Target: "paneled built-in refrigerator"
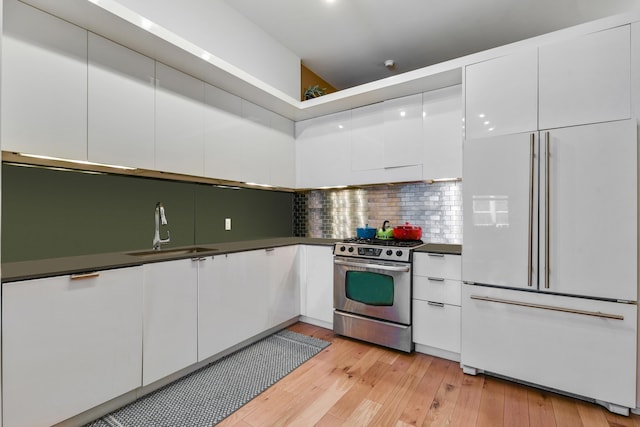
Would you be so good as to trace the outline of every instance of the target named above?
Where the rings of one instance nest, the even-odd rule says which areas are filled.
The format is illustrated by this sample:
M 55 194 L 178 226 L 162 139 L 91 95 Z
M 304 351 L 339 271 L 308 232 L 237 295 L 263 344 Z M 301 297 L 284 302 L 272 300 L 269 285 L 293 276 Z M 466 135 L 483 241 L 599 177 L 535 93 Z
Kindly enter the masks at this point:
M 635 119 L 543 131 L 466 140 L 464 145 L 463 200 L 464 211 L 462 271 L 463 285 L 461 358 L 466 373 L 484 371 L 595 400 L 616 412 L 625 413 L 636 406 L 638 228 L 637 167 L 638 157 Z

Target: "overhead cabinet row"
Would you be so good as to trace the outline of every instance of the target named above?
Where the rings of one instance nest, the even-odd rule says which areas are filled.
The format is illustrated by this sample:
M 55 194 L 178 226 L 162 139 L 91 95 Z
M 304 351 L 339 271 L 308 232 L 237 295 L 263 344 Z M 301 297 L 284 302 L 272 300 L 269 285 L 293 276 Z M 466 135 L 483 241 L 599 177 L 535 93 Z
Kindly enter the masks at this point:
M 465 72 L 465 100 L 466 138 L 471 139 L 602 122 L 631 118 L 631 30 L 629 24 L 575 38 L 542 46 L 468 66 Z
M 215 178 L 290 187 L 295 186 L 293 122 L 267 110 L 124 47 L 15 0 L 9 0 L 4 3 L 2 115 L 3 123 L 2 132 L 3 150 Z
M 425 93 L 412 95 L 296 123 L 296 143 L 297 185 L 302 188 L 329 186 L 369 184 L 410 181 L 438 178 L 461 178 L 462 158 L 462 102 L 461 85 Z

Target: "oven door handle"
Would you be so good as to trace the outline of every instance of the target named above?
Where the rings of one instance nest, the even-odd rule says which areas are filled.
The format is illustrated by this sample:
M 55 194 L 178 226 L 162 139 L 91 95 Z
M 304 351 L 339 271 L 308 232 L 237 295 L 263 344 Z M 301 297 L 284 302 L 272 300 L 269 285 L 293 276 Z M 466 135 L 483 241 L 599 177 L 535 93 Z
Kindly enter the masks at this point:
M 390 266 L 377 264 L 367 263 L 363 263 L 351 262 L 339 260 L 334 260 L 334 264 L 349 266 L 367 268 L 396 272 L 410 272 L 410 265 L 402 266 Z

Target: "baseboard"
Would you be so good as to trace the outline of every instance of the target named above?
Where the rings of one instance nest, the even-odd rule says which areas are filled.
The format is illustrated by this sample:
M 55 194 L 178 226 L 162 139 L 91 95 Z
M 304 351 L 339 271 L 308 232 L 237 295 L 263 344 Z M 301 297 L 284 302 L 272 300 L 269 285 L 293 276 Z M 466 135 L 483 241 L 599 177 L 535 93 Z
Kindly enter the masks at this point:
M 299 315 L 299 321 L 310 324 L 316 326 L 322 327 L 326 329 L 333 330 L 333 323 L 301 315 L 300 317 Z
M 460 362 L 460 354 L 453 352 L 433 347 L 421 344 L 415 343 L 415 351 L 421 353 L 430 355 L 449 360 L 457 362 Z

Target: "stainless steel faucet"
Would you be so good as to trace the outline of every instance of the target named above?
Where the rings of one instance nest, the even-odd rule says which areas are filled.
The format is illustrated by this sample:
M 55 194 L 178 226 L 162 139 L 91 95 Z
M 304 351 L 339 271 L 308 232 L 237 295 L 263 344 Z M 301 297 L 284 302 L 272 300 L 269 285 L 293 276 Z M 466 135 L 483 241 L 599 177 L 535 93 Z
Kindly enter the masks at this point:
M 155 231 L 153 241 L 153 250 L 160 250 L 162 244 L 170 243 L 170 234 L 167 229 L 167 239 L 160 239 L 160 225 L 167 225 L 167 222 L 165 214 L 164 208 L 161 202 L 158 202 L 155 207 Z

